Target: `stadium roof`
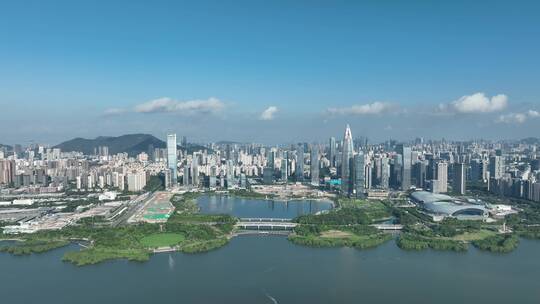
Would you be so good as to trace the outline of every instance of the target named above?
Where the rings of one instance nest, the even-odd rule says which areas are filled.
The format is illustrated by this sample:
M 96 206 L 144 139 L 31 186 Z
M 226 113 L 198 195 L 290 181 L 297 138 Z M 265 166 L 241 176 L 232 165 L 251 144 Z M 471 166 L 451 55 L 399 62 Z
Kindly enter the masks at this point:
M 481 205 L 471 204 L 443 194 L 436 194 L 424 191 L 416 191 L 411 194 L 411 198 L 424 209 L 430 213 L 451 216 L 482 216 L 488 213 L 485 207 Z

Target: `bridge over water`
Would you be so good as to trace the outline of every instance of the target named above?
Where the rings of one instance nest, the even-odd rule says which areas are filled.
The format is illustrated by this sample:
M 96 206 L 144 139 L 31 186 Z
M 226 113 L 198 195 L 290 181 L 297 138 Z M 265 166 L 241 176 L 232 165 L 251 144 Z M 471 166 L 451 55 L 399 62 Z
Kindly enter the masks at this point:
M 278 218 L 240 218 L 236 225 L 237 227 L 248 230 L 291 230 L 298 225 L 297 223 L 293 223 L 292 219 Z
M 293 219 L 278 218 L 240 218 L 238 222 L 236 223 L 236 227 L 246 230 L 285 230 L 289 231 L 294 229 L 298 224 L 291 221 Z M 398 224 L 374 224 L 370 225 L 380 230 L 395 231 L 403 230 L 403 226 Z

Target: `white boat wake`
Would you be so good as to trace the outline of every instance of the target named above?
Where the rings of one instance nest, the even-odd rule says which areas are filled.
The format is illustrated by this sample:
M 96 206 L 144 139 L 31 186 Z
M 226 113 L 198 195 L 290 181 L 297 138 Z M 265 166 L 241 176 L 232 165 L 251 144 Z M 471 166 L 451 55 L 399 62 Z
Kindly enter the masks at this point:
M 265 296 L 269 299 L 275 304 L 278 304 L 278 301 L 273 297 L 267 293 L 265 293 Z
M 172 269 L 174 268 L 175 264 L 175 262 L 171 255 L 169 255 L 169 261 L 168 259 L 169 269 L 173 270 Z

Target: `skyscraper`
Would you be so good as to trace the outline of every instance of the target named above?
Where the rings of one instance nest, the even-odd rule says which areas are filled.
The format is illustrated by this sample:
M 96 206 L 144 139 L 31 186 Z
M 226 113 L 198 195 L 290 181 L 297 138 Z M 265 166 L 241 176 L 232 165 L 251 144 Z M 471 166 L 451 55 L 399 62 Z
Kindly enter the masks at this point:
M 216 187 L 217 179 L 217 167 L 214 165 L 210 167 L 209 185 L 210 188 L 212 188 Z
M 329 156 L 328 158 L 330 162 L 330 167 L 335 167 L 336 165 L 336 141 L 335 137 L 330 137 L 329 142 Z
M 227 160 L 226 165 L 227 163 L 227 188 L 230 189 L 235 185 L 234 166 L 234 162 L 231 160 Z
M 189 177 L 190 175 L 190 167 L 187 162 L 186 162 L 184 166 L 183 173 L 183 185 L 187 187 L 188 185 L 189 187 L 190 181 Z
M 504 158 L 501 156 L 491 156 L 489 160 L 489 166 L 490 178 L 499 179 L 501 178 L 505 171 L 505 165 Z
M 288 179 L 289 174 L 288 165 L 288 153 L 289 152 L 285 151 L 281 163 L 281 180 L 286 183 Z
M 456 193 L 463 195 L 465 194 L 466 186 L 465 173 L 465 165 L 462 163 L 455 163 L 453 167 L 453 191 Z
M 411 148 L 407 147 L 402 144 L 401 144 L 397 146 L 397 153 L 399 153 L 402 157 L 401 156 L 402 161 L 401 168 L 401 184 L 400 188 L 404 191 L 409 189 L 411 186 Z
M 297 157 L 295 174 L 296 178 L 296 181 L 301 182 L 305 181 L 304 180 L 304 148 L 302 144 L 298 144 L 297 147 Z
M 174 185 L 176 185 L 177 181 L 177 154 L 176 134 L 168 134 L 167 137 L 167 161 L 168 167 L 171 171 L 172 183 Z
M 191 165 L 192 181 L 192 185 L 195 187 L 197 187 L 199 183 L 199 160 L 198 155 L 195 155 L 194 153 L 193 159 Z
M 417 161 L 413 166 L 414 178 L 416 187 L 421 188 L 425 188 L 426 176 L 427 166 L 428 162 L 426 161 Z
M 319 153 L 318 146 L 316 145 L 312 145 L 310 155 L 310 165 L 311 183 L 312 185 L 317 186 L 319 185 Z
M 0 184 L 4 184 L 9 185 L 13 183 L 15 178 L 16 172 L 16 162 L 13 160 L 0 160 Z
M 482 160 L 478 159 L 474 159 L 470 162 L 471 166 L 471 171 L 470 175 L 471 181 L 475 182 L 482 181 L 483 179 L 483 165 Z
M 274 150 L 270 150 L 268 153 L 267 167 L 274 169 L 275 167 L 275 162 L 276 152 Z
M 447 162 L 443 161 L 437 163 L 437 190 L 439 190 L 435 192 L 442 193 L 446 193 L 448 190 L 448 166 Z
M 390 165 L 388 161 L 388 158 L 385 157 L 381 159 L 381 173 L 380 188 L 385 190 L 389 189 L 390 169 Z
M 349 195 L 352 191 L 351 174 L 351 164 L 353 156 L 354 151 L 353 150 L 353 143 L 352 134 L 349 125 L 347 125 L 344 136 L 342 148 L 341 174 L 341 184 L 342 192 Z
M 353 166 L 354 178 L 354 190 L 356 197 L 361 198 L 365 197 L 366 187 L 366 173 L 365 158 L 364 154 L 361 152 L 354 156 Z

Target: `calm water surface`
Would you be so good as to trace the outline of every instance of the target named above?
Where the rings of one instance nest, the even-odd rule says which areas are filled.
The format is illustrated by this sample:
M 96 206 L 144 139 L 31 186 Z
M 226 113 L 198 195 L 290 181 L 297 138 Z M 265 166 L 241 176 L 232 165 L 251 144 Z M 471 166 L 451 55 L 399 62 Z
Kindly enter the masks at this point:
M 278 236 L 242 236 L 234 239 L 227 246 L 208 253 L 191 255 L 176 253 L 157 254 L 147 263 L 116 261 L 80 268 L 60 261 L 65 251 L 79 249 L 76 245 L 46 253 L 22 257 L 0 254 L 0 303 L 38 303 L 42 304 L 65 303 L 233 303 L 238 304 L 269 303 L 438 303 L 446 304 L 465 303 L 540 303 L 540 241 L 523 240 L 517 250 L 507 255 L 485 253 L 472 248 L 466 253 L 426 251 L 410 252 L 400 250 L 392 241 L 377 248 L 363 251 L 349 248 L 334 248 L 316 249 L 297 246 Z M 230 199 L 203 197 L 199 200 L 203 211 L 221 213 L 225 210 L 237 216 L 290 217 L 324 207 L 320 206 L 273 205 L 263 200 L 260 205 L 237 199 L 232 204 Z
M 202 213 L 216 214 L 225 213 L 240 217 L 285 218 L 293 218 L 300 215 L 313 214 L 322 211 L 331 209 L 333 205 L 330 201 L 307 200 L 281 201 L 267 200 L 247 199 L 230 196 L 212 195 L 203 195 L 196 199 Z
M 273 303 L 272 298 L 279 303 L 423 303 L 540 303 L 540 242 L 524 240 L 517 250 L 507 255 L 497 255 L 480 252 L 472 248 L 468 253 L 437 252 L 433 251 L 413 252 L 402 251 L 391 242 L 372 250 L 363 251 L 347 248 L 314 249 L 297 246 L 288 242 L 285 237 L 271 236 L 244 236 L 232 240 L 230 244 L 218 250 L 203 254 L 189 255 L 178 253 L 154 255 L 148 263 L 117 261 L 81 268 L 60 261 L 65 250 L 77 250 L 76 246 L 22 258 L 0 253 L 0 296 L 3 303 L 40 303 L 44 304 L 63 303 L 195 303 Z

